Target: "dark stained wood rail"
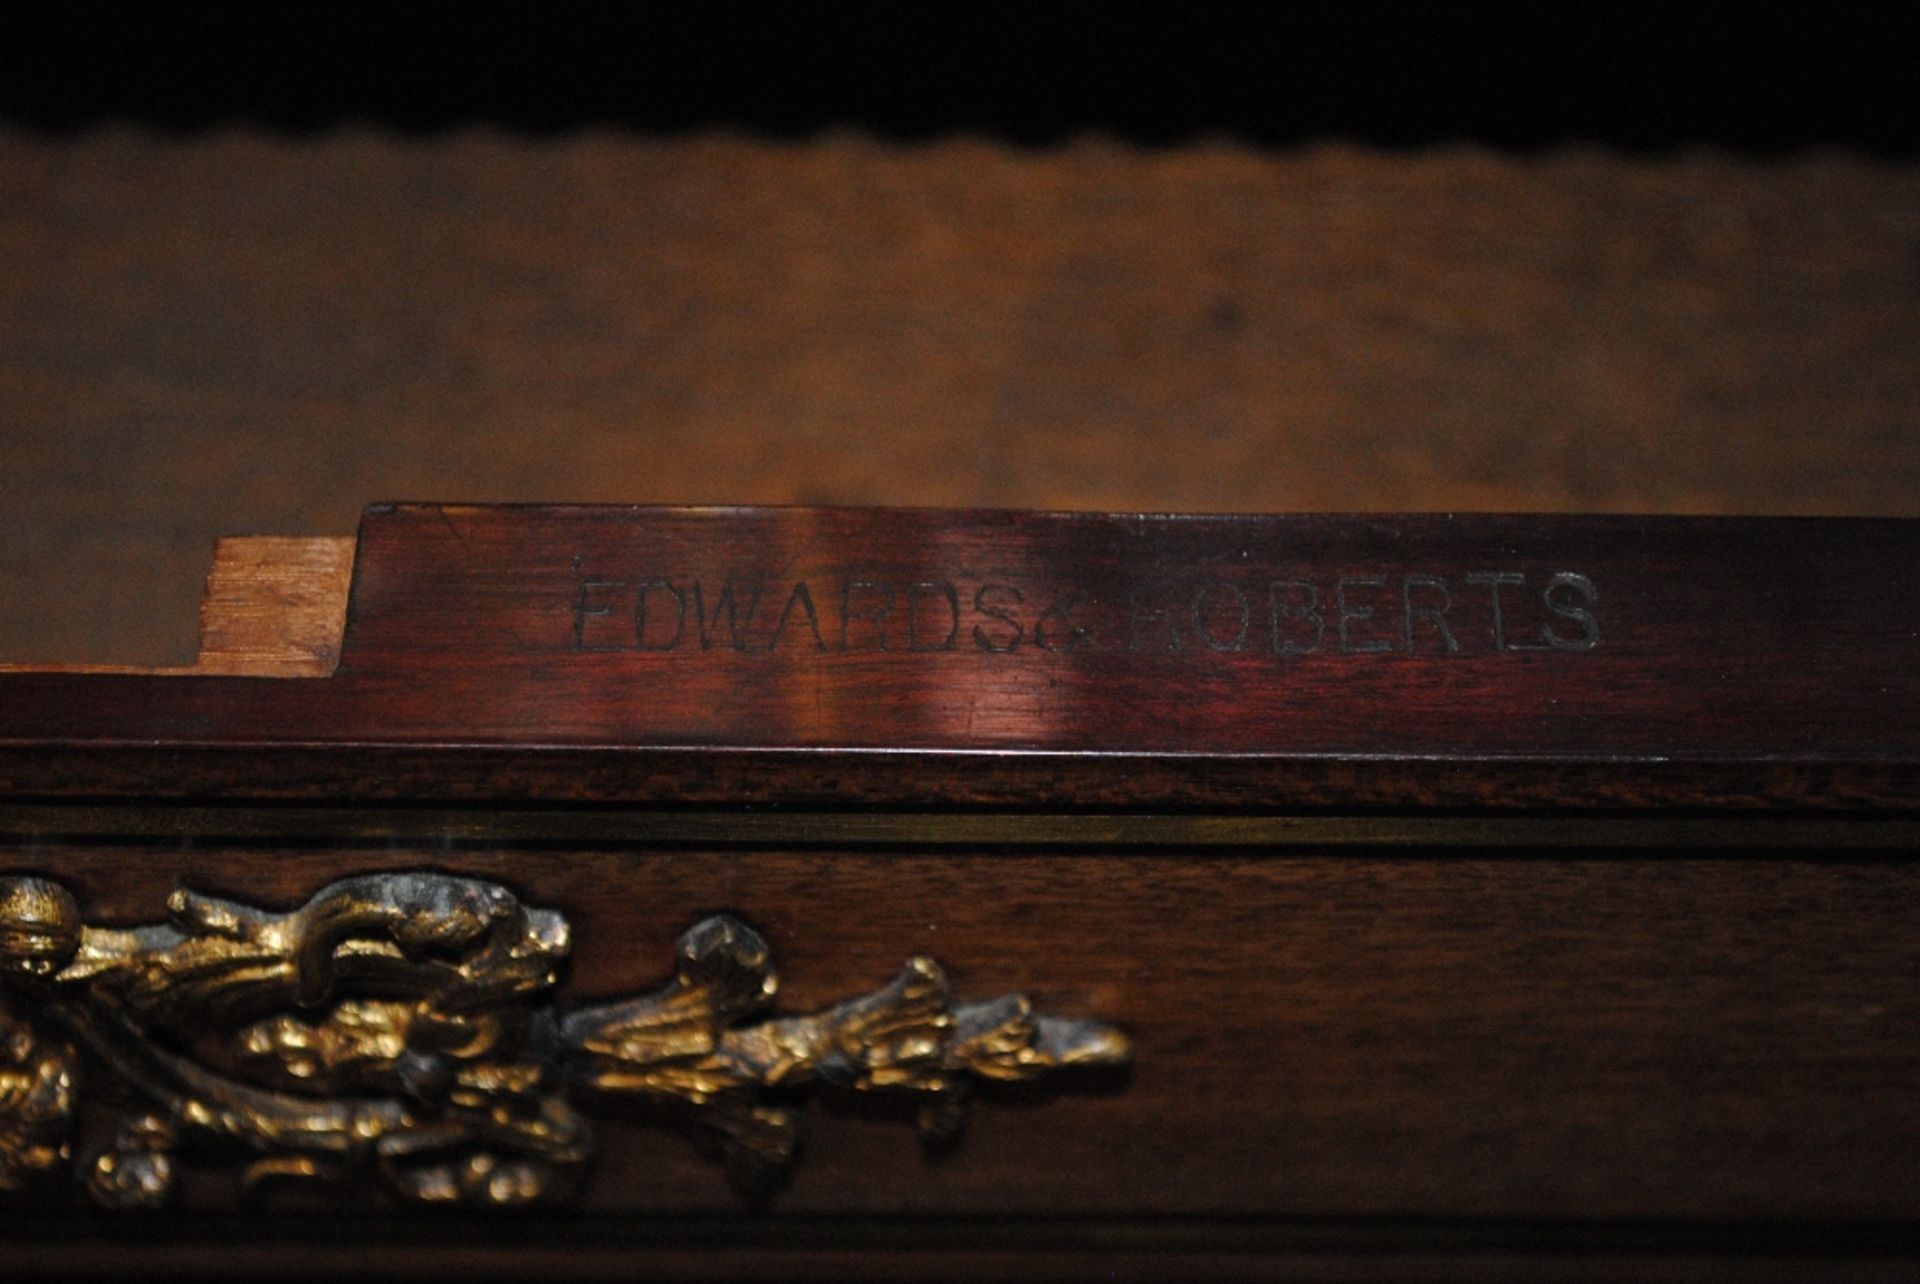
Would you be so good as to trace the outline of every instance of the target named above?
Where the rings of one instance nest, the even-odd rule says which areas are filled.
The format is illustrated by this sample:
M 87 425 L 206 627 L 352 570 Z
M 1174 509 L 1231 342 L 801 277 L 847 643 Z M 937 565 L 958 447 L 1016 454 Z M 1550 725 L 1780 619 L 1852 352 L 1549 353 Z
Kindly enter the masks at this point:
M 1260 518 L 826 509 L 537 508 L 401 504 L 370 508 L 361 527 L 338 669 L 312 679 L 0 673 L 0 785 L 17 794 L 80 794 L 129 788 L 123 770 L 153 793 L 566 798 L 711 805 L 738 801 L 926 807 L 1004 802 L 1145 807 L 1429 806 L 1912 809 L 1920 751 L 1920 630 L 1900 587 L 1920 557 L 1920 525 L 1895 520 L 1389 516 Z
M 1913 852 L 1920 801 L 1920 620 L 1903 589 L 1920 549 L 1920 524 L 1898 520 L 1467 516 L 1172 516 L 921 510 L 381 506 L 363 518 L 336 662 L 305 674 L 0 672 L 0 876 L 55 879 L 94 925 L 182 922 L 178 888 L 285 912 L 337 879 L 401 873 L 486 881 L 567 920 L 562 1009 L 659 986 L 690 923 L 725 913 L 754 928 L 779 960 L 781 1012 L 811 1012 L 884 982 L 910 954 L 937 959 L 958 996 L 1028 995 L 1036 1009 L 1124 1031 L 1134 1059 L 1059 1083 L 986 1087 L 958 1144 L 923 1149 L 892 1104 L 825 1090 L 792 1180 L 745 1208 L 712 1162 L 643 1111 L 594 1119 L 596 1155 L 570 1208 L 469 1224 L 391 1209 L 371 1187 L 269 1193 L 244 1229 L 225 1219 L 246 1203 L 230 1170 L 195 1167 L 170 1220 L 115 1220 L 48 1197 L 49 1220 L 0 1225 L 0 1263 L 113 1273 L 157 1227 L 156 1270 L 323 1272 L 339 1257 L 297 1248 L 336 1224 L 394 1268 L 614 1273 L 643 1264 L 695 1276 L 914 1277 L 951 1261 L 1006 1279 L 1103 1269 L 1139 1277 L 1698 1274 L 1909 1278 L 1920 1253 L 1920 895 Z M 277 590 L 309 623 L 329 598 L 292 571 Z M 262 607 L 248 654 L 287 656 Z

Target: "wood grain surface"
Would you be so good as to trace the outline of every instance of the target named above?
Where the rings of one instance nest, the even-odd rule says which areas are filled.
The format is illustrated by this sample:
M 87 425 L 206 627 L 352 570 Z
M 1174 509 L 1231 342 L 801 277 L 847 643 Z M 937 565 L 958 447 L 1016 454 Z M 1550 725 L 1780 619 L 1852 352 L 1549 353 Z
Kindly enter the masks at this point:
M 0 671 L 56 671 L 69 673 L 188 674 L 269 677 L 315 677 L 328 675 L 337 667 L 354 562 L 354 540 L 329 537 L 230 536 L 216 540 L 200 606 L 198 653 L 191 664 L 174 667 L 84 664 L 27 665 L 0 661 Z
M 1098 142 L 1025 152 L 965 139 L 909 148 L 844 136 L 803 144 L 589 135 L 539 141 L 476 133 L 425 141 L 349 132 L 304 142 L 228 133 L 187 140 L 120 131 L 64 139 L 8 134 L 0 148 L 0 660 L 187 664 L 195 652 L 194 609 L 215 535 L 350 535 L 361 505 L 377 499 L 943 504 L 1117 510 L 1543 510 L 1915 515 L 1920 483 L 1920 312 L 1914 306 L 1920 170 L 1821 154 L 1762 162 L 1701 153 L 1638 161 L 1578 150 L 1519 160 L 1463 149 L 1387 156 L 1336 146 L 1267 154 L 1222 144 L 1153 152 Z
M 339 672 L 328 678 L 0 674 L 0 868 L 62 878 L 95 920 L 153 922 L 176 885 L 286 907 L 346 873 L 423 867 L 495 879 L 574 922 L 570 996 L 647 990 L 667 975 L 673 938 L 704 913 L 734 912 L 768 937 L 791 1012 L 875 986 L 915 951 L 941 959 L 962 999 L 1018 989 L 1049 1011 L 1117 1022 L 1137 1043 L 1131 1072 L 1037 1093 L 987 1093 L 957 1147 L 928 1153 L 888 1111 L 828 1097 L 794 1177 L 769 1210 L 745 1210 L 683 1138 L 616 1117 L 581 1210 L 486 1222 L 392 1219 L 351 1191 L 235 1215 L 229 1174 L 196 1166 L 178 1219 L 117 1221 L 60 1204 L 0 1223 L 8 1275 L 364 1271 L 899 1277 L 1704 1278 L 1910 1278 L 1920 1255 L 1920 895 L 1910 843 L 1860 837 L 1917 805 L 1908 526 L 1489 522 L 1456 542 L 1449 520 L 1287 527 L 1337 583 L 1398 575 L 1400 611 L 1348 621 L 1386 649 L 1300 658 L 1297 709 L 1227 680 L 1253 672 L 1230 597 L 1214 593 L 1178 653 L 1077 655 L 1047 687 L 962 631 L 935 684 L 837 641 L 846 571 L 986 583 L 1071 563 L 1111 595 L 1130 565 L 1092 525 L 1001 515 L 930 557 L 938 518 L 765 517 L 781 569 L 836 576 L 800 653 L 653 652 L 625 594 L 652 573 L 635 553 L 712 546 L 661 526 L 642 544 L 457 510 L 393 508 L 371 517 Z M 1052 150 L 701 138 L 181 138 L 0 136 L 0 659 L 184 664 L 215 534 L 346 536 L 369 499 L 918 504 L 1138 511 L 1532 510 L 1920 516 L 1919 169 L 1828 154 L 1759 163 L 1700 153 L 1644 162 L 1573 150 L 1522 161 L 1469 152 L 1137 150 L 1091 140 Z M 804 840 L 776 829 L 789 816 L 1145 808 L 1188 815 L 1741 822 L 1739 845 L 1129 844 Z M 1533 587 L 1571 573 L 1591 584 L 1599 645 L 1537 595 L 1517 654 L 1498 647 L 1490 602 L 1459 593 L 1454 653 L 1429 609 L 1458 555 Z M 776 826 L 737 841 L 581 838 L 565 819 L 588 805 L 616 814 L 726 806 Z M 478 800 L 516 804 L 555 831 L 488 839 L 432 819 Z M 1164 523 L 1156 566 L 1205 560 L 1226 523 Z M 1846 850 L 1768 845 L 1752 825 L 1846 825 Z M 337 823 L 376 800 L 414 819 L 347 839 Z M 999 642 L 1004 622 L 954 586 L 966 627 Z M 160 797 L 180 803 L 136 840 L 130 822 Z M 1295 553 L 1242 539 L 1262 573 Z M 220 837 L 228 810 L 269 836 Z
M 1920 1099 L 1920 900 L 1910 859 L 1690 859 L 1685 853 L 1575 860 L 1522 853 L 1501 860 L 1293 850 L 1251 854 L 959 851 L 274 849 L 216 844 L 180 849 L 99 844 L 7 858 L 58 875 L 99 921 L 152 922 L 174 886 L 288 907 L 345 872 L 431 867 L 507 882 L 531 903 L 562 908 L 574 926 L 571 998 L 647 991 L 668 976 L 674 937 L 704 913 L 734 912 L 766 935 L 781 976 L 780 1005 L 803 1012 L 882 982 L 916 951 L 941 959 L 962 999 L 1025 991 L 1043 1011 L 1123 1022 L 1137 1045 L 1132 1071 L 1037 1092 L 988 1092 L 952 1152 L 924 1153 L 905 1114 L 829 1097 L 777 1209 L 785 1214 L 1768 1219 L 1920 1219 Z M 719 1170 L 679 1136 L 621 1121 L 607 1123 L 586 1211 L 733 1212 L 739 1207 Z M 221 1164 L 195 1168 L 200 1207 L 230 1202 Z
M 527 798 L 659 805 L 960 806 L 1223 808 L 1613 805 L 1911 810 L 1920 668 L 1911 613 L 1889 590 L 1914 562 L 1920 525 L 1898 521 L 1533 517 L 1134 518 L 924 510 L 788 510 L 399 505 L 370 509 L 360 534 L 338 671 L 309 679 L 0 672 L 0 782 L 16 794 Z M 397 774 L 374 755 L 411 752 L 420 772 Z M 621 780 L 612 785 L 581 770 L 594 757 Z M 497 771 L 499 753 L 519 754 L 522 770 Z M 298 754 L 335 760 L 316 774 Z

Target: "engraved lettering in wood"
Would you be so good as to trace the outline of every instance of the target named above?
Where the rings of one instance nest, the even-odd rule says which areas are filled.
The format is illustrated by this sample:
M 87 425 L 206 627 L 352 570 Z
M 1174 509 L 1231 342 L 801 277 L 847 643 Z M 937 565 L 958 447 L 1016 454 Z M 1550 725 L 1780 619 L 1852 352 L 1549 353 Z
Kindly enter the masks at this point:
M 572 649 L 585 652 L 766 654 L 797 656 L 891 653 L 909 657 L 962 650 L 1007 658 L 1084 651 L 1189 657 L 1195 665 L 1234 657 L 1369 663 L 1386 657 L 1481 658 L 1524 652 L 1582 653 L 1601 646 L 1600 591 L 1584 573 L 1475 570 L 1450 575 L 1421 570 L 1341 573 L 1315 577 L 1253 573 L 1237 578 L 1206 572 L 1101 592 L 1077 585 L 1050 586 L 949 575 L 892 578 L 872 572 L 767 579 L 691 574 L 582 575 L 573 585 Z M 782 604 L 776 614 L 760 615 L 762 598 Z

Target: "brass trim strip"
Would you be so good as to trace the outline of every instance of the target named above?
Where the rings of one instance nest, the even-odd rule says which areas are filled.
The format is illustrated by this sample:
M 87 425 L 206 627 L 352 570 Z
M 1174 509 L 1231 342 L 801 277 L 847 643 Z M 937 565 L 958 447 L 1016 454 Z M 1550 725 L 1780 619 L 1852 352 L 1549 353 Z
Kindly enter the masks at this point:
M 1066 848 L 1230 847 L 1416 847 L 1434 849 L 1719 849 L 1842 852 L 1920 851 L 1920 821 L 1862 818 L 1240 815 L 658 810 L 607 808 L 383 808 L 237 805 L 4 803 L 0 805 L 0 842 L 39 844 L 113 840 L 322 841 L 475 845 L 665 845 L 1032 846 Z

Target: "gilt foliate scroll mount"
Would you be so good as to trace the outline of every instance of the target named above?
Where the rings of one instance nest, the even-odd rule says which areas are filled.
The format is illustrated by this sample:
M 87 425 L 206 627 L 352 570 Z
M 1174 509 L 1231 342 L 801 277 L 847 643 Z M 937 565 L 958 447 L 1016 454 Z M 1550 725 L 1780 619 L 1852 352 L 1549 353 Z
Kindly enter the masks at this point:
M 595 1147 L 588 1114 L 597 1103 L 638 1102 L 710 1142 L 744 1192 L 770 1191 L 793 1164 L 805 1117 L 798 1091 L 818 1085 L 915 1101 L 921 1133 L 936 1140 L 956 1135 L 977 1082 L 1030 1080 L 1068 1067 L 1124 1065 L 1128 1039 L 1109 1025 L 1037 1015 L 1022 995 L 956 1005 L 938 963 L 915 956 L 889 985 L 810 1015 L 774 1015 L 777 980 L 764 939 L 732 916 L 704 918 L 678 940 L 673 979 L 651 995 L 571 1007 L 557 998 L 572 931 L 558 911 L 528 906 L 497 883 L 412 871 L 342 879 L 285 914 L 176 890 L 163 923 L 124 930 L 89 925 L 66 887 L 40 877 L 0 877 L 0 1192 L 73 1170 L 97 1202 L 122 1209 L 164 1205 L 190 1158 L 237 1157 L 244 1191 L 269 1182 L 371 1176 L 402 1201 L 507 1207 L 565 1198 L 576 1190 Z M 77 1128 L 83 1097 L 116 1114 L 107 1140 L 83 1146 Z

